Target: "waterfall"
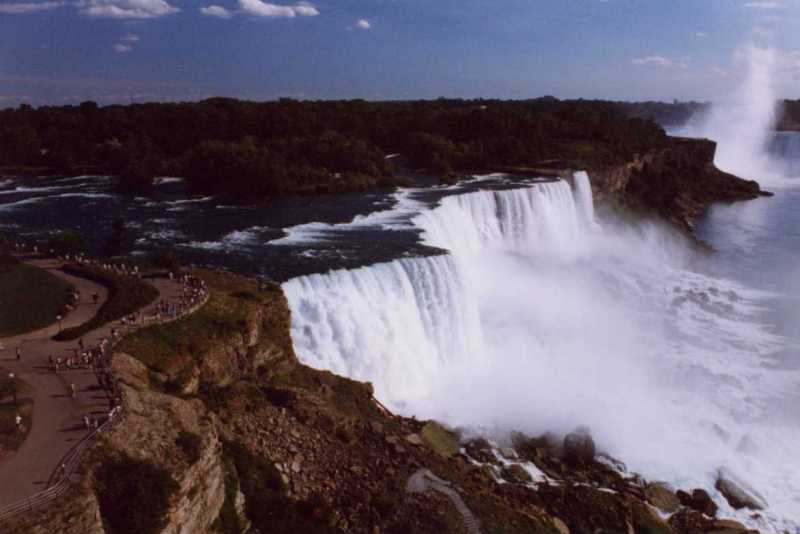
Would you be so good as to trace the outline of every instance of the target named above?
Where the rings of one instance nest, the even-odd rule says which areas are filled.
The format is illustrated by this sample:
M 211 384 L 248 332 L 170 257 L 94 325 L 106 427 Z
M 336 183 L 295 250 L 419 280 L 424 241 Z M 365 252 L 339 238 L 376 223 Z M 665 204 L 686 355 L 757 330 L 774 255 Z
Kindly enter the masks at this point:
M 580 213 L 584 223 L 587 227 L 595 230 L 599 229 L 599 225 L 595 222 L 595 214 L 593 198 L 590 180 L 588 174 L 584 171 L 574 172 L 575 191 Z
M 490 247 L 495 247 L 540 254 L 552 254 L 562 257 L 578 257 L 585 247 L 584 226 L 571 190 L 565 181 L 538 184 L 526 188 L 498 191 L 483 191 L 447 197 L 442 200 L 440 206 L 435 209 L 421 213 L 414 220 L 415 225 L 423 230 L 423 239 L 426 244 L 448 250 L 459 259 L 465 259 Z M 591 205 L 591 191 L 589 190 L 589 201 Z
M 515 251 L 569 258 L 579 257 L 585 248 L 583 222 L 592 199 L 587 177 L 581 194 L 584 204 L 578 209 L 567 182 L 543 183 L 513 190 L 483 191 L 445 197 L 437 207 L 421 213 L 413 219 L 426 244 L 447 250 L 449 254 L 396 260 L 351 270 L 340 270 L 295 278 L 282 285 L 292 311 L 292 335 L 298 357 L 306 364 L 356 379 L 372 382 L 378 397 L 396 410 L 407 411 L 425 399 L 441 385 L 462 375 L 471 375 L 488 361 L 471 264 L 474 257 L 494 247 Z
M 283 288 L 292 309 L 292 335 L 297 353 L 304 363 L 356 379 L 372 381 L 379 399 L 402 411 L 408 402 L 422 398 L 455 368 L 480 365 L 475 359 L 484 354 L 481 328 L 474 298 L 467 288 L 451 255 L 402 259 L 352 270 L 341 270 L 296 278 L 284 284 Z

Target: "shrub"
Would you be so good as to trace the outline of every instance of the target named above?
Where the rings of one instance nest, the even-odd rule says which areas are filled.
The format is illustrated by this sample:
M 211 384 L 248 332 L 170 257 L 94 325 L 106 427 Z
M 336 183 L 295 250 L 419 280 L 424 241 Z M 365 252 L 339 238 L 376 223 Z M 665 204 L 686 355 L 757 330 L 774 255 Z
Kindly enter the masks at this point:
M 246 513 L 256 529 L 263 534 L 275 533 L 286 534 L 294 534 L 300 532 L 313 532 L 319 534 L 339 532 L 327 524 L 331 512 L 324 500 L 318 497 L 313 497 L 307 501 L 295 501 L 285 496 L 283 483 L 280 474 L 273 464 L 266 459 L 253 454 L 242 445 L 234 442 L 224 442 L 224 452 L 234 465 L 239 478 L 239 486 L 245 497 Z
M 178 489 L 178 485 L 168 471 L 149 461 L 135 459 L 124 456 L 107 460 L 95 471 L 96 487 L 101 516 L 109 534 L 155 534 L 163 528 L 170 501 Z

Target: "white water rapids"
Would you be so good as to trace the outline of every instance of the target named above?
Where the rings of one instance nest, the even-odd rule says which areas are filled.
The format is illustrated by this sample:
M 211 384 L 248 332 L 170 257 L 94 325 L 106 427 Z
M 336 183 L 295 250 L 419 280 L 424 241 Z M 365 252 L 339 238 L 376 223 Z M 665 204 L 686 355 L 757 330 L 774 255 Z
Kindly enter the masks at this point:
M 562 181 L 503 191 L 482 191 L 451 196 L 413 219 L 427 244 L 449 251 L 439 256 L 400 259 L 389 263 L 296 278 L 283 285 L 293 313 L 292 334 L 298 355 L 304 363 L 375 384 L 376 396 L 396 411 L 487 431 L 566 432 L 581 424 L 589 425 L 600 446 L 650 480 L 665 480 L 681 488 L 705 487 L 727 515 L 755 524 L 746 514 L 734 512 L 714 489 L 717 470 L 724 467 L 757 489 L 771 505 L 758 525 L 763 529 L 794 528 L 800 519 L 800 481 L 797 476 L 796 444 L 800 442 L 800 424 L 783 406 L 797 400 L 797 373 L 781 371 L 772 357 L 787 344 L 760 321 L 762 293 L 687 269 L 690 255 L 678 237 L 657 225 L 624 225 L 603 219 L 602 228 L 595 223 L 590 187 L 586 173 L 576 173 L 574 188 Z

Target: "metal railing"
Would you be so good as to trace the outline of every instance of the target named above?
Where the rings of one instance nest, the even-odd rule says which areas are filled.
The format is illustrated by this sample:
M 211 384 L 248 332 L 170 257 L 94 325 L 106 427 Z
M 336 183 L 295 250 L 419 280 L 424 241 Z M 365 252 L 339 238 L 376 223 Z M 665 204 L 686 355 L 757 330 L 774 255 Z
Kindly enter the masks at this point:
M 71 477 L 79 467 L 84 452 L 88 450 L 102 433 L 112 430 L 123 418 L 125 413 L 125 400 L 123 395 L 121 405 L 113 411 L 114 415 L 101 424 L 85 437 L 66 454 L 51 476 L 46 489 L 0 508 L 0 524 L 8 521 L 20 514 L 33 511 L 54 501 L 65 493 L 71 485 Z M 125 333 L 129 334 L 147 326 L 170 323 L 193 313 L 206 304 L 210 296 L 210 292 L 206 291 L 198 302 L 194 305 L 181 311 L 177 316 L 160 317 L 135 327 Z M 113 341 L 109 353 L 113 356 L 114 347 L 121 341 L 121 337 Z

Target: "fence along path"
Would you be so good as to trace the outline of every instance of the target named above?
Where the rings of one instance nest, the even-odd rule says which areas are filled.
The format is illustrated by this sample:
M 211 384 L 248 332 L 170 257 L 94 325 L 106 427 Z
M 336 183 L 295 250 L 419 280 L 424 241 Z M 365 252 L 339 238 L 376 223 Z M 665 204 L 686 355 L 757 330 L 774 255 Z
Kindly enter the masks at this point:
M 82 455 L 101 434 L 113 428 L 124 415 L 124 404 L 114 409 L 114 417 L 109 417 L 110 398 L 98 385 L 97 374 L 91 369 L 78 369 L 55 373 L 50 369 L 48 357 L 67 356 L 78 347 L 78 341 L 57 342 L 50 339 L 59 329 L 80 325 L 92 318 L 107 297 L 106 289 L 93 282 L 64 273 L 58 269 L 63 262 L 51 259 L 28 261 L 33 265 L 43 268 L 73 284 L 81 294 L 77 308 L 58 325 L 52 325 L 38 331 L 2 340 L 4 351 L 0 355 L 4 367 L 33 387 L 33 423 L 28 436 L 19 450 L 0 460 L 0 523 L 6 521 L 20 513 L 32 510 L 56 499 L 68 489 L 71 477 L 79 466 Z M 146 321 L 142 324 L 123 327 L 118 323 L 104 326 L 83 337 L 85 347 L 95 347 L 102 338 L 111 339 L 111 328 L 128 333 L 143 326 L 173 321 L 194 311 L 207 302 L 208 294 L 204 292 L 200 301 L 176 315 Z M 165 279 L 151 281 L 160 294 L 155 302 L 141 311 L 144 317 L 155 317 L 159 302 L 177 302 L 183 292 L 183 285 L 177 281 Z M 89 414 L 104 421 L 95 428 L 87 429 L 83 419 Z M 70 384 L 75 384 L 78 391 L 74 398 L 70 393 Z M 22 350 L 21 360 L 17 362 L 15 356 L 17 346 Z M 92 293 L 101 296 L 96 307 L 92 301 Z M 105 354 L 113 354 L 113 342 Z

